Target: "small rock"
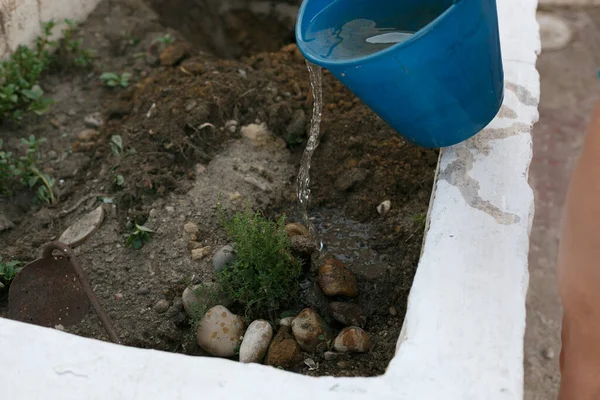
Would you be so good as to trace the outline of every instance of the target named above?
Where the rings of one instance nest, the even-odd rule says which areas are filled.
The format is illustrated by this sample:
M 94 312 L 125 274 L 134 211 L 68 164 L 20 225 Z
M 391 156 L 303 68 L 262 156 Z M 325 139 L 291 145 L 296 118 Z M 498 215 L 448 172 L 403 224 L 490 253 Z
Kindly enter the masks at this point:
M 72 247 L 76 247 L 82 243 L 93 234 L 103 221 L 104 215 L 104 210 L 102 206 L 100 206 L 77 221 L 63 232 L 59 239 L 60 242 Z
M 324 359 L 327 361 L 332 361 L 338 358 L 338 354 L 334 352 L 330 351 L 328 351 L 324 353 Z
M 287 326 L 291 327 L 292 325 L 292 323 L 295 317 L 284 317 L 286 318 L 282 318 L 279 322 L 279 325 L 282 326 Z
M 76 135 L 77 139 L 83 142 L 87 142 L 92 141 L 98 137 L 99 133 L 97 130 L 93 129 L 84 129 Z
M 244 334 L 244 338 L 241 344 L 239 354 L 239 361 L 243 363 L 260 363 L 265 355 L 273 337 L 273 330 L 271 326 L 267 321 L 261 320 L 257 320 L 252 322 Z
M 136 294 L 141 295 L 148 295 L 150 293 L 150 289 L 147 287 L 143 286 L 136 290 Z
M 553 360 L 555 357 L 555 353 L 553 349 L 549 348 L 543 351 L 543 355 L 546 359 L 551 360 Z
M 368 171 L 358 168 L 352 168 L 352 169 L 344 171 L 336 180 L 334 183 L 334 187 L 339 191 L 345 191 L 349 190 L 353 188 L 357 185 L 365 180 L 368 174 Z
M 337 302 L 331 302 L 330 307 L 333 318 L 337 321 L 346 326 L 355 326 L 364 327 L 366 323 L 366 317 L 359 306 L 351 303 Z
M 318 277 L 318 282 L 325 295 L 332 297 L 335 296 L 356 297 L 358 294 L 358 283 L 355 274 L 347 268 L 344 264 L 337 260 L 329 259 L 319 268 Z
M 386 200 L 377 206 L 377 212 L 381 215 L 383 216 L 387 214 L 391 208 L 391 202 L 390 200 Z
M 291 239 L 291 249 L 294 254 L 303 257 L 308 257 L 317 250 L 317 246 L 315 242 L 308 237 L 302 236 L 293 236 Z
M 226 308 L 218 304 L 207 312 L 199 323 L 196 332 L 196 339 L 199 346 L 213 356 L 224 357 L 233 357 L 240 338 L 244 332 L 244 324 L 242 318 L 232 313 Z
M 346 362 L 344 361 L 339 361 L 337 364 L 337 366 L 341 369 L 346 369 L 348 366 Z
M 213 262 L 214 272 L 218 272 L 225 268 L 229 264 L 235 261 L 236 257 L 233 247 L 228 244 L 220 249 L 214 254 L 213 258 Z
M 194 59 L 189 59 L 182 62 L 181 66 L 188 72 L 195 75 L 200 75 L 204 73 L 205 72 L 205 68 L 203 62 L 198 58 L 192 58 Z
M 100 112 L 96 112 L 96 113 L 91 114 L 84 117 L 84 124 L 89 127 L 92 128 L 99 128 L 104 124 L 102 116 Z
M 302 236 L 309 237 L 310 235 L 309 231 L 303 224 L 297 223 L 289 223 L 285 225 L 285 230 L 289 238 L 291 238 L 295 236 Z
M 318 363 L 316 363 L 312 358 L 308 358 L 304 360 L 304 364 L 310 368 L 308 369 L 312 371 L 314 370 L 318 370 Z
M 57 326 L 56 324 L 54 328 L 57 330 L 65 332 L 63 331 L 65 331 L 65 327 L 61 324 L 58 324 Z
M 58 158 L 58 154 L 57 152 L 53 150 L 49 150 L 47 153 L 47 157 L 52 160 Z
M 163 66 L 172 66 L 176 64 L 180 61 L 186 56 L 188 49 L 186 44 L 182 42 L 178 42 L 164 49 L 159 56 L 160 64 Z
M 204 258 L 209 255 L 211 250 L 210 246 L 206 246 L 198 249 L 192 249 L 191 251 L 192 259 L 196 261 L 200 260 Z
M 182 295 L 182 304 L 185 311 L 191 318 L 197 318 L 194 311 L 200 307 L 197 306 L 201 305 L 205 310 L 213 307 L 217 305 L 229 306 L 231 302 L 221 290 L 218 284 L 214 282 L 206 282 L 185 289 Z
M 194 100 L 190 100 L 186 102 L 185 106 L 185 110 L 188 112 L 192 111 L 197 105 L 197 102 Z
M 192 237 L 190 242 L 188 242 L 187 246 L 188 250 L 193 251 L 191 250 L 199 249 L 205 247 L 202 243 L 192 240 L 196 238 Z M 196 235 L 191 235 L 194 236 Z
M 327 341 L 331 340 L 332 336 L 331 330 L 317 313 L 311 309 L 307 308 L 302 311 L 292 322 L 292 332 L 302 350 L 312 353 L 316 351 L 320 346 L 323 350 L 327 345 Z
M 234 202 L 239 200 L 243 197 L 242 196 L 238 191 L 231 193 L 230 192 L 228 196 L 230 201 Z
M 1 211 L 0 213 L 0 232 L 10 229 L 14 227 L 14 225 Z
M 336 351 L 343 353 L 349 352 L 352 353 L 360 353 L 367 352 L 372 348 L 372 344 L 369 334 L 359 327 L 347 327 L 341 331 L 333 342 L 333 346 Z
M 295 366 L 301 362 L 302 358 L 301 350 L 298 344 L 291 334 L 291 328 L 283 325 L 276 334 L 269 347 L 266 359 L 266 364 L 274 367 L 291 368 Z
M 116 293 L 114 296 L 116 300 L 121 301 L 123 298 L 124 297 L 122 293 Z
M 393 306 L 392 305 L 389 309 L 389 311 L 390 315 L 395 317 L 396 316 L 398 315 L 397 309 Z
M 267 192 L 267 193 L 271 192 L 271 188 L 267 182 L 261 179 L 251 176 L 246 176 L 243 180 L 244 180 L 244 182 L 248 183 L 256 187 L 262 191 Z
M 235 133 L 237 131 L 237 127 L 238 123 L 236 120 L 230 120 L 225 123 L 225 129 L 231 133 Z
M 161 314 L 167 312 L 170 306 L 169 302 L 167 300 L 161 299 L 163 300 L 160 300 L 155 304 L 154 309 L 157 313 Z
M 167 211 L 169 213 L 173 213 L 175 212 L 175 208 L 172 206 L 167 206 L 165 207 L 165 211 Z
M 194 223 L 193 222 L 189 222 L 184 225 L 184 231 L 189 234 L 195 234 L 199 232 L 199 230 L 198 226 Z

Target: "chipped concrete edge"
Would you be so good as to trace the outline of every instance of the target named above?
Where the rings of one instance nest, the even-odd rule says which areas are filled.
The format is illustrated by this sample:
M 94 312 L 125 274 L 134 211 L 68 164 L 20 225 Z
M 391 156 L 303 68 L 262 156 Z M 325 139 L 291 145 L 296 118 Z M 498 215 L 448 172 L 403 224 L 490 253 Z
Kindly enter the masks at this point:
M 0 319 L 0 345 L 3 362 L 11 367 L 4 371 L 3 396 L 13 399 L 134 399 L 195 398 L 200 394 L 211 398 L 277 400 L 283 391 L 287 400 L 325 399 L 393 399 L 412 400 L 523 399 L 523 339 L 525 327 L 525 297 L 528 283 L 527 258 L 533 209 L 533 195 L 527 181 L 532 152 L 531 127 L 538 119 L 539 77 L 535 68 L 536 57 L 540 50 L 538 27 L 535 20 L 536 0 L 498 0 L 503 55 L 507 85 L 503 111 L 483 132 L 469 141 L 442 151 L 430 206 L 422 256 L 409 299 L 408 310 L 395 355 L 385 375 L 374 378 L 313 378 L 258 365 L 126 347 L 67 334 L 59 331 Z M 35 6 L 31 14 L 16 13 L 8 23 L 1 23 L 11 47 L 33 39 L 40 21 L 50 19 L 39 12 L 47 6 L 54 18 L 77 18 L 76 0 L 0 0 L 1 20 L 16 9 Z M 77 1 L 91 9 L 93 1 Z
M 101 0 L 0 0 L 0 59 L 4 59 L 20 45 L 30 45 L 41 32 L 41 24 L 52 19 L 60 24 L 54 31 L 60 33 L 63 19 L 70 19 L 76 21 L 84 20 Z

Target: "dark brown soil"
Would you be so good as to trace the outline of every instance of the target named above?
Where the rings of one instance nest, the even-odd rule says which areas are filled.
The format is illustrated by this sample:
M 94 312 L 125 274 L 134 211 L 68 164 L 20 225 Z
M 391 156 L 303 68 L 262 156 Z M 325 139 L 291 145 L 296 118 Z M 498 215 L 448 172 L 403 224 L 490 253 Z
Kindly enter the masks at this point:
M 270 216 L 295 215 L 294 184 L 312 107 L 307 71 L 302 57 L 294 44 L 285 44 L 279 36 L 268 43 L 275 48 L 253 47 L 264 29 L 254 35 L 235 36 L 246 57 L 227 61 L 193 48 L 181 38 L 169 49 L 154 40 L 168 31 L 159 25 L 154 14 L 134 1 L 103 1 L 80 30 L 85 45 L 99 51 L 95 71 L 68 71 L 46 77 L 42 85 L 57 102 L 45 117 L 28 119 L 20 126 L 1 126 L 0 136 L 12 150 L 19 151 L 18 138 L 32 134 L 49 139 L 42 149 L 44 170 L 57 178 L 60 201 L 55 208 L 35 206 L 32 195 L 24 190 L 11 198 L 0 198 L 0 210 L 16 227 L 0 234 L 0 256 L 28 261 L 38 257 L 44 244 L 59 237 L 63 230 L 98 204 L 98 195 L 114 202 L 106 205 L 107 217 L 96 233 L 75 251 L 125 345 L 202 355 L 181 306 L 181 294 L 186 285 L 212 279 L 211 258 L 193 262 L 187 247 L 189 240 L 182 232 L 184 222 L 193 221 L 199 226 L 198 241 L 214 250 L 228 242 L 216 219 L 215 203 L 222 193 L 226 209 L 240 209 L 245 202 Z M 342 259 L 358 274 L 361 293 L 357 301 L 368 315 L 367 329 L 376 345 L 368 354 L 345 356 L 327 362 L 317 355 L 306 355 L 320 364 L 315 371 L 303 366 L 298 372 L 314 375 L 367 376 L 382 374 L 393 356 L 422 243 L 422 215 L 426 214 L 438 151 L 420 149 L 406 142 L 325 71 L 324 92 L 323 138 L 313 160 L 311 210 L 324 232 L 327 255 Z M 286 139 L 287 148 L 259 149 L 242 140 L 239 127 L 258 121 L 264 122 L 275 135 Z M 146 224 L 158 231 L 142 250 L 125 249 L 123 237 L 131 220 Z M 135 82 L 127 89 L 106 90 L 97 77 L 104 71 L 133 72 Z M 106 340 L 107 336 L 93 313 L 81 323 L 65 329 L 70 332 Z M 100 111 L 105 121 L 93 141 L 81 141 L 76 134 L 84 129 L 84 116 Z M 243 180 L 254 174 L 270 184 L 271 191 L 262 191 Z M 126 151 L 116 156 L 110 149 L 111 136 L 121 135 Z M 393 208 L 383 217 L 375 209 L 383 200 L 390 200 Z M 152 307 L 163 298 L 171 305 L 165 314 L 158 314 Z M 164 63 L 169 55 L 185 55 L 171 65 L 158 65 L 160 53 Z M 117 174 L 125 178 L 124 188 L 113 184 Z M 231 130 L 225 126 L 231 120 L 237 121 L 237 129 Z M 238 12 L 235 18 L 252 18 L 248 12 Z M 0 316 L 5 313 L 6 301 L 0 304 Z M 316 267 L 308 276 L 313 281 Z

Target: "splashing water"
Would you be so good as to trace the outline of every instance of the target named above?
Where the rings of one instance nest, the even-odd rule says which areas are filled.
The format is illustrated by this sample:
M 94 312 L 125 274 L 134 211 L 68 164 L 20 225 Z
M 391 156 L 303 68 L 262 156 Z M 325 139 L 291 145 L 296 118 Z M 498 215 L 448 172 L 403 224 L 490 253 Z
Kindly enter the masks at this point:
M 308 205 L 310 194 L 310 166 L 313 154 L 319 144 L 320 136 L 320 125 L 322 113 L 322 78 L 321 67 L 307 61 L 307 66 L 310 78 L 310 83 L 313 95 L 313 113 L 310 126 L 309 137 L 306 148 L 302 156 L 300 169 L 297 180 L 297 196 L 299 204 L 299 210 L 304 223 L 308 228 L 312 238 L 319 244 L 319 248 L 322 248 L 322 244 L 318 238 L 318 231 L 308 218 Z

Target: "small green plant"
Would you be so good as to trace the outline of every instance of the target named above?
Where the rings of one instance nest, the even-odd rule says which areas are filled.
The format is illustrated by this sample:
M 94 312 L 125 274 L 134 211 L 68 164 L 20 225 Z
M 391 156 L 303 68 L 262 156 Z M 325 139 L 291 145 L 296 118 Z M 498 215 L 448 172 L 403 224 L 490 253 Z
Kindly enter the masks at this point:
M 113 135 L 111 138 L 110 145 L 113 155 L 118 156 L 123 152 L 123 141 L 121 136 L 119 135 Z
M 164 45 L 169 45 L 174 43 L 176 39 L 171 34 L 167 33 L 157 38 L 156 41 Z
M 262 316 L 269 315 L 274 317 L 276 312 L 288 305 L 296 298 L 299 288 L 299 281 L 302 271 L 301 262 L 291 254 L 290 241 L 285 230 L 285 215 L 275 221 L 266 220 L 259 212 L 253 213 L 248 209 L 243 212 L 237 213 L 230 219 L 225 218 L 222 209 L 218 206 L 221 222 L 229 237 L 233 240 L 237 257 L 233 263 L 219 273 L 217 277 L 220 285 L 225 294 L 232 300 L 245 307 L 246 314 L 250 316 Z
M 126 239 L 125 243 L 126 247 L 129 247 L 137 250 L 142 248 L 150 239 L 154 231 L 147 227 L 143 225 L 139 225 L 135 223 L 132 232 L 126 235 Z
M 35 51 L 25 46 L 19 46 L 13 53 L 10 58 L 0 63 L 0 121 L 7 120 L 20 120 L 25 113 L 30 111 L 41 115 L 48 107 L 52 101 L 43 97 L 44 93 L 39 84 L 40 76 L 51 65 L 50 46 L 54 43 L 48 39 L 52 26 L 48 25 L 44 27 L 44 35 L 37 38 Z
M 33 134 L 28 137 L 20 140 L 26 147 L 26 151 L 25 155 L 17 158 L 12 153 L 8 152 L 3 149 L 3 143 L 0 139 L 0 194 L 12 194 L 10 188 L 17 184 L 35 190 L 38 202 L 51 205 L 56 203 L 56 198 L 54 194 L 55 180 L 47 174 L 41 171 L 39 165 L 40 161 L 39 146 L 46 141 L 44 138 L 37 139 Z
M 23 263 L 20 261 L 4 261 L 0 255 L 0 284 L 4 286 L 8 285 L 14 278 L 18 272 L 22 269 Z
M 129 81 L 131 77 L 131 73 L 125 73 L 119 74 L 112 72 L 104 72 L 100 77 L 106 86 L 111 88 L 118 87 L 127 88 L 129 85 Z
M 94 51 L 83 48 L 83 39 L 75 39 L 75 33 L 77 25 L 73 20 L 65 19 L 65 22 L 67 26 L 63 31 L 63 38 L 61 42 L 61 49 L 71 58 L 74 66 L 86 68 L 91 66 L 93 64 L 96 54 Z
M 412 215 L 411 219 L 412 219 L 414 223 L 415 223 L 420 227 L 425 227 L 427 214 L 423 213 L 419 213 Z
M 124 176 L 119 174 L 115 176 L 114 180 L 114 184 L 119 187 L 121 187 L 121 188 L 125 186 L 125 178 L 123 177 Z
M 13 174 L 20 179 L 22 183 L 32 189 L 36 190 L 36 196 L 39 202 L 52 205 L 56 203 L 56 199 L 54 194 L 55 180 L 48 175 L 40 171 L 38 166 L 40 159 L 39 149 L 40 145 L 46 141 L 45 137 L 37 139 L 34 135 L 30 135 L 29 138 L 20 139 L 22 143 L 27 146 L 26 155 L 20 158 L 16 166 L 13 170 Z

